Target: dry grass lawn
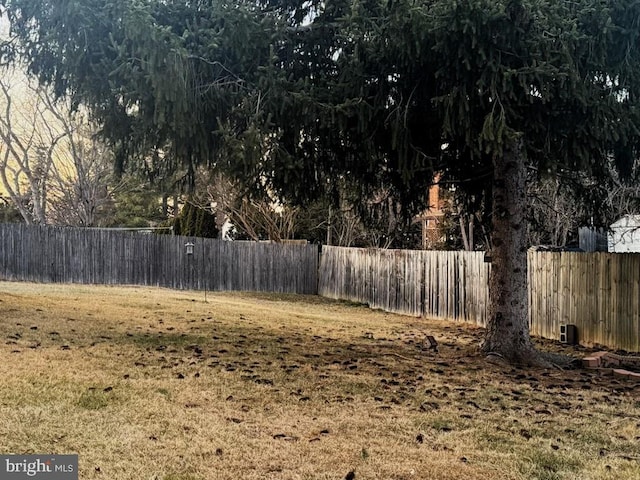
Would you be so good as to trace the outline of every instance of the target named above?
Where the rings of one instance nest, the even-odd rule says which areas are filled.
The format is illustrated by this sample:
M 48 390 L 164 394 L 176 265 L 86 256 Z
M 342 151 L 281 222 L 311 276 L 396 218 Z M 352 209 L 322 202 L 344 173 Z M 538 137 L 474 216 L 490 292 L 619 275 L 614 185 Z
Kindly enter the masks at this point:
M 483 331 L 466 325 L 397 316 L 355 305 L 302 296 L 245 294 L 210 294 L 206 304 L 202 292 L 177 292 L 163 289 L 0 283 L 0 453 L 79 453 L 81 479 L 162 479 L 166 480 L 253 479 L 341 479 L 354 470 L 356 479 L 581 479 L 640 479 L 640 387 L 589 371 L 518 370 L 485 363 L 476 350 Z M 426 334 L 434 335 L 441 345 L 438 353 L 426 349 L 423 341 Z M 545 348 L 562 348 L 547 341 Z

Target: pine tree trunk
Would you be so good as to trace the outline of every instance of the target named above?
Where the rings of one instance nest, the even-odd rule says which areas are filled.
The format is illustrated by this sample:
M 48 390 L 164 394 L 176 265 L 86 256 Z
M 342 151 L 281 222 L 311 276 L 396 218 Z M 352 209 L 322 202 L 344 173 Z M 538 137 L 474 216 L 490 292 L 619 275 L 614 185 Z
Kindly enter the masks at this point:
M 489 283 L 489 316 L 486 337 L 482 347 L 483 352 L 498 354 L 510 363 L 523 364 L 538 364 L 540 359 L 530 339 L 528 317 L 526 219 L 526 170 L 524 154 L 521 141 L 516 139 L 506 146 L 503 155 L 495 157 L 493 161 L 494 177 L 492 197 L 493 205 L 491 242 L 492 246 L 492 265 Z

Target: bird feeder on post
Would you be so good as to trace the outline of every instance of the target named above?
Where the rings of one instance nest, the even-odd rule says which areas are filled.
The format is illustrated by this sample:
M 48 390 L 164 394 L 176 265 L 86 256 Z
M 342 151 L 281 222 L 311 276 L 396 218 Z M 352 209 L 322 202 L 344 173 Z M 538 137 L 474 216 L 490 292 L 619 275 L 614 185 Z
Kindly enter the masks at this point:
M 189 242 L 185 244 L 185 251 L 187 258 L 187 268 L 188 284 L 188 288 L 193 288 L 193 263 L 192 259 L 194 254 L 194 243 Z

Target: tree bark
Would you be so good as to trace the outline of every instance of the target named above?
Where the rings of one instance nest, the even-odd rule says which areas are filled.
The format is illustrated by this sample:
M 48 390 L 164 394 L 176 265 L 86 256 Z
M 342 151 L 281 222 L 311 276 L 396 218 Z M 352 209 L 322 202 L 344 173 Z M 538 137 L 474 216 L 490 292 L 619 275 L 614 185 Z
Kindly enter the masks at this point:
M 467 236 L 467 233 L 465 221 L 465 214 L 461 213 L 460 212 L 459 221 L 460 229 L 463 242 L 463 246 L 465 251 L 470 251 L 471 249 L 469 240 Z
M 491 240 L 492 250 L 491 254 L 492 262 L 489 284 L 489 314 L 486 338 L 482 346 L 483 352 L 487 354 L 497 354 L 511 364 L 541 364 L 540 357 L 530 339 L 528 315 L 526 215 L 526 168 L 523 148 L 521 139 L 514 139 L 506 146 L 502 155 L 496 155 L 493 160 L 493 184 L 492 199 L 493 207 Z

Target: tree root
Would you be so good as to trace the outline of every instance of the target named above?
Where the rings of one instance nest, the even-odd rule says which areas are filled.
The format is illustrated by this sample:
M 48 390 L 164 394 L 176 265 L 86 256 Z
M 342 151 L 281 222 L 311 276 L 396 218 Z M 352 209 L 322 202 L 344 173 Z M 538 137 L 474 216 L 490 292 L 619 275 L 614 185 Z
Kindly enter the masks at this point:
M 567 370 L 576 369 L 581 365 L 581 361 L 575 358 L 568 355 L 564 355 L 550 352 L 538 351 L 539 356 L 548 362 L 554 367 L 562 371 Z
M 487 352 L 485 358 L 488 363 L 503 366 L 511 366 L 548 369 L 552 368 L 562 371 L 577 368 L 580 364 L 578 359 L 570 356 L 540 351 L 534 348 L 527 350 L 526 355 L 522 355 L 514 359 L 508 358 L 498 352 Z
M 504 366 L 510 366 L 510 363 L 506 360 L 504 356 L 499 353 L 495 352 L 490 352 L 486 355 L 485 359 L 487 362 L 495 365 Z

